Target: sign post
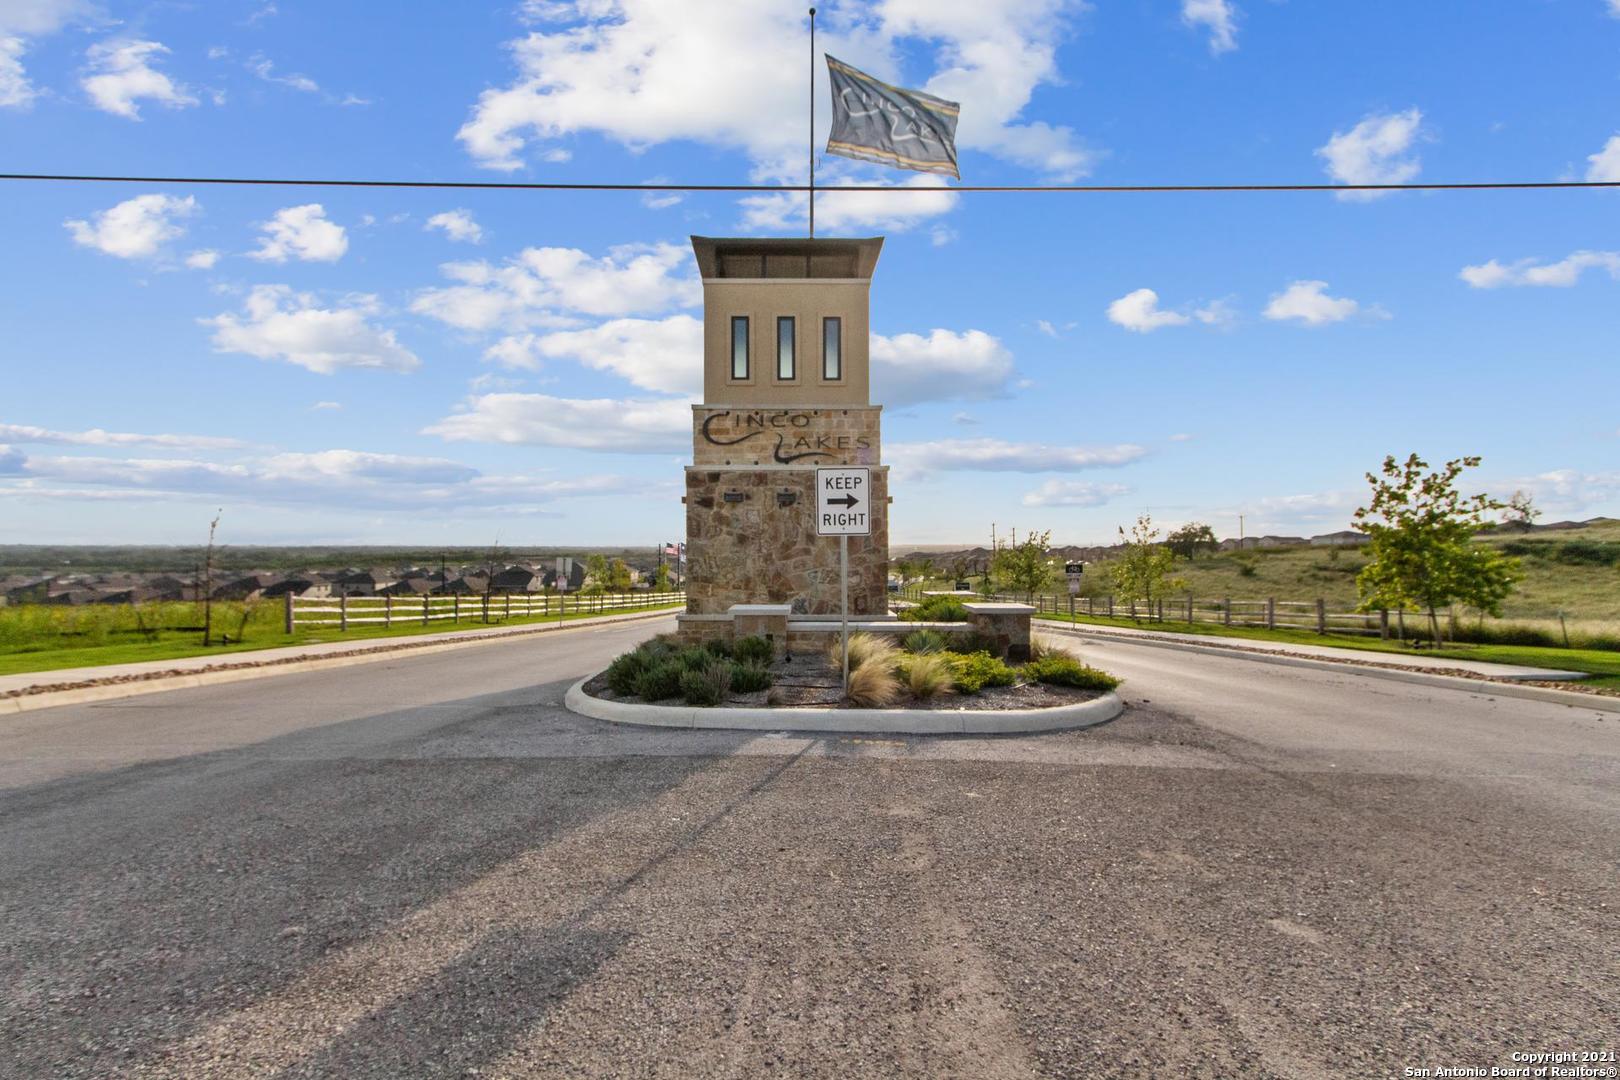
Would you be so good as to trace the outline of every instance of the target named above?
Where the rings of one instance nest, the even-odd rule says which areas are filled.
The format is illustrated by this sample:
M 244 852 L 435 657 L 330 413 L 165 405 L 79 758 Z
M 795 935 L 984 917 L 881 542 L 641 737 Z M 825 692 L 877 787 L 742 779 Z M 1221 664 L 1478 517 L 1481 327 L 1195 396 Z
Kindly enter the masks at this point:
M 1067 562 L 1065 566 L 1065 575 L 1067 579 L 1069 596 L 1069 611 L 1071 624 L 1075 621 L 1075 598 L 1079 592 L 1084 566 L 1083 562 Z
M 816 469 L 816 526 L 818 536 L 838 535 L 840 542 L 841 589 L 841 642 L 843 691 L 847 694 L 849 685 L 848 632 L 848 536 L 870 536 L 871 506 L 870 468 L 866 467 L 831 467 Z

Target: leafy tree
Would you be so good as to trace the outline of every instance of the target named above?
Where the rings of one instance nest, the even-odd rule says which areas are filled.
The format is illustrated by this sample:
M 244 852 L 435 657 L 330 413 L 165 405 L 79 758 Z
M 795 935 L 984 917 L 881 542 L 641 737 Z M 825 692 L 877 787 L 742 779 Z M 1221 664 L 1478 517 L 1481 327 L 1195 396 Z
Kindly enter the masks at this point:
M 991 565 L 991 571 L 995 578 L 1016 592 L 1023 593 L 1032 599 L 1036 593 L 1043 592 L 1056 580 L 1055 562 L 1048 556 L 1051 531 L 1033 532 L 1027 534 L 1025 540 L 1016 544 L 998 544 Z
M 670 568 L 665 564 L 659 563 L 655 572 L 653 587 L 656 591 L 665 592 L 670 590 Z
M 614 558 L 608 568 L 606 585 L 610 590 L 618 592 L 628 591 L 633 584 L 631 570 L 622 558 Z
M 1413 453 L 1401 464 L 1392 456 L 1385 457 L 1381 476 L 1366 474 L 1373 493 L 1369 505 L 1356 510 L 1354 527 L 1368 536 L 1367 553 L 1371 560 L 1356 578 L 1362 610 L 1417 608 L 1427 612 L 1435 643 L 1441 640 L 1437 609 L 1456 602 L 1499 616 L 1502 603 L 1519 578 L 1519 562 L 1486 545 L 1473 543 L 1473 536 L 1487 524 L 1486 516 L 1505 507 L 1485 494 L 1463 497 L 1456 489 L 1456 480 L 1464 469 L 1479 466 L 1478 455 L 1451 460 L 1440 470 L 1428 473 L 1429 465 Z
M 1522 532 L 1527 532 L 1534 524 L 1535 520 L 1541 516 L 1541 511 L 1535 507 L 1531 494 L 1517 489 L 1508 500 L 1502 520 L 1504 525 Z
M 1121 555 L 1110 563 L 1108 569 L 1115 588 L 1128 599 L 1142 599 L 1151 607 L 1155 599 L 1167 592 L 1185 587 L 1182 579 L 1170 577 L 1175 562 L 1176 554 L 1158 540 L 1159 532 L 1153 527 L 1150 515 L 1140 515 L 1128 537 L 1123 527 L 1118 529 L 1123 549 Z
M 1200 550 L 1215 551 L 1218 547 L 1218 541 L 1211 527 L 1204 523 L 1190 522 L 1166 536 L 1165 545 L 1176 555 L 1192 562 Z
M 604 554 L 596 553 L 586 556 L 586 578 L 584 587 L 582 591 L 590 593 L 599 593 L 607 589 L 610 579 L 610 573 L 607 558 Z

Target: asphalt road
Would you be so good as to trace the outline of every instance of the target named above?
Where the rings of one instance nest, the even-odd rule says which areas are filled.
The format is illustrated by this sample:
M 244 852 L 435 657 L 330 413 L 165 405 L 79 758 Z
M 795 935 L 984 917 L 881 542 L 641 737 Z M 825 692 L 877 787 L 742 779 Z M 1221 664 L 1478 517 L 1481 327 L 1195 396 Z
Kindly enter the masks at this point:
M 299 675 L 20 714 L 0 720 L 0 1072 L 8 1077 L 1038 1076 L 1399 1077 L 1407 1066 L 1510 1066 L 1513 1052 L 1612 1051 L 1620 1025 L 1620 720 L 1595 711 L 1116 643 L 1085 645 L 1089 660 L 1127 676 L 1125 716 L 1088 732 L 1000 739 L 807 737 L 629 730 L 571 716 L 559 707 L 566 685 L 662 624 L 646 622 Z

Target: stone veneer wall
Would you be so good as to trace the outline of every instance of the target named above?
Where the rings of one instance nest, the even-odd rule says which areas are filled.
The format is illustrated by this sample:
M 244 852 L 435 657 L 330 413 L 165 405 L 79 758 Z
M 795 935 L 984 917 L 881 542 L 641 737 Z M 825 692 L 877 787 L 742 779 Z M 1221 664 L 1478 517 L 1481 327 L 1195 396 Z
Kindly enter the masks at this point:
M 807 467 L 718 468 L 693 466 L 686 470 L 687 547 L 687 612 L 695 614 L 724 614 L 733 604 L 788 603 L 800 614 L 836 614 L 840 609 L 839 539 L 815 535 L 814 465 Z M 849 538 L 849 599 L 851 616 L 880 616 L 888 610 L 887 467 L 875 466 L 872 472 L 873 497 L 871 536 Z M 778 493 L 792 493 L 793 505 L 778 505 Z M 723 497 L 729 492 L 743 495 L 743 501 L 727 503 Z

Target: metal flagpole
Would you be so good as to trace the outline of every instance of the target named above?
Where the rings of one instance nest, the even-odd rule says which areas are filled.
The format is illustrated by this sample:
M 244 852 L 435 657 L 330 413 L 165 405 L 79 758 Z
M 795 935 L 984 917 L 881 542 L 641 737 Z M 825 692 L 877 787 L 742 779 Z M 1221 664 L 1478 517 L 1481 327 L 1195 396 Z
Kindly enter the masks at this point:
M 809 9 L 810 25 L 810 74 L 809 85 L 810 107 L 809 156 L 809 238 L 813 239 L 815 235 L 814 226 L 815 133 L 814 129 L 815 119 L 814 100 L 815 48 L 815 24 L 816 8 L 812 7 Z

